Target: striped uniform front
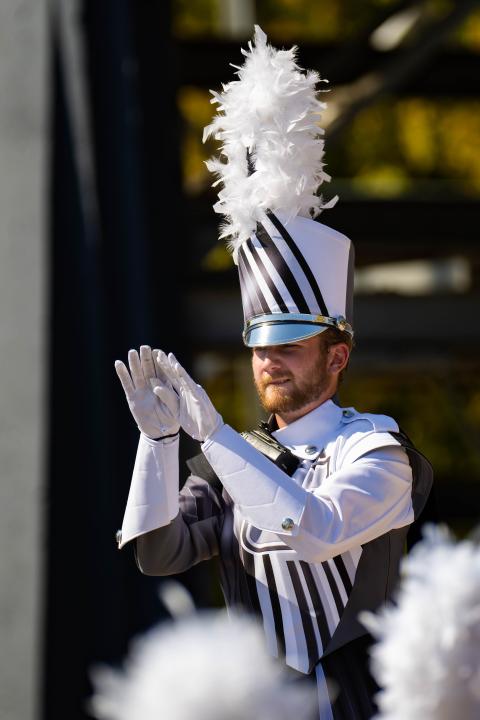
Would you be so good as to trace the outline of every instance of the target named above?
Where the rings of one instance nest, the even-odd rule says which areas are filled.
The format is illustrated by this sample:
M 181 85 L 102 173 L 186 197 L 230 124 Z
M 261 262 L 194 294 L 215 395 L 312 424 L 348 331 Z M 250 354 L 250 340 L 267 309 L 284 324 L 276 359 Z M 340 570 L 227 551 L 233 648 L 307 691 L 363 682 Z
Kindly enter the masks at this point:
M 234 531 L 238 544 L 240 558 L 247 575 L 255 579 L 255 603 L 261 612 L 268 650 L 274 657 L 285 655 L 286 664 L 303 673 L 311 672 L 320 659 L 341 618 L 351 592 L 362 549 L 356 548 L 323 562 L 315 564 L 298 559 L 297 553 L 273 534 L 262 532 L 245 521 L 235 508 Z

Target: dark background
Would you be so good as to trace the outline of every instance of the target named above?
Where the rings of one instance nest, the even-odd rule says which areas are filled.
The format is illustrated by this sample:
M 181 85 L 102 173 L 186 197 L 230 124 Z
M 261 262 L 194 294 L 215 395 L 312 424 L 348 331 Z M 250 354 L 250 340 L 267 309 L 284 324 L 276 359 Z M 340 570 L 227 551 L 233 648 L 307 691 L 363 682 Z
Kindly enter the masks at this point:
M 214 113 L 207 92 L 234 77 L 229 62 L 239 63 L 255 18 L 276 46 L 299 44 L 300 66 L 318 69 L 334 89 L 325 99 L 338 115 L 326 118 L 326 160 L 334 180 L 324 195 L 340 194 L 340 203 L 320 219 L 353 238 L 360 272 L 355 321 L 357 344 L 342 395 L 343 404 L 395 416 L 436 469 L 439 518 L 463 535 L 476 523 L 480 463 L 479 298 L 480 156 L 480 14 L 474 2 L 294 2 L 258 2 L 82 0 L 73 28 L 82 51 L 82 62 L 73 68 L 66 60 L 66 27 L 59 13 L 51 12 L 50 308 L 49 451 L 47 471 L 47 568 L 41 713 L 46 720 L 86 718 L 85 701 L 90 692 L 88 668 L 97 661 L 119 663 L 131 637 L 166 615 L 156 592 L 161 580 L 140 576 L 129 547 L 118 553 L 113 537 L 122 520 L 138 436 L 113 369 L 113 362 L 144 342 L 174 352 L 208 390 L 225 419 L 239 429 L 253 425 L 259 411 L 249 386 L 249 357 L 241 343 L 241 309 L 235 268 L 217 238 L 218 219 L 211 209 L 215 198 L 203 162 L 216 148 L 201 146 L 201 130 Z M 182 578 L 199 605 L 220 604 L 214 569 L 195 569 Z M 411 22 L 402 36 L 390 33 L 390 49 L 380 49 L 371 35 L 393 16 Z M 88 136 L 78 139 L 78 108 L 71 100 L 71 87 L 80 77 Z M 195 452 L 191 442 L 182 439 L 183 458 Z

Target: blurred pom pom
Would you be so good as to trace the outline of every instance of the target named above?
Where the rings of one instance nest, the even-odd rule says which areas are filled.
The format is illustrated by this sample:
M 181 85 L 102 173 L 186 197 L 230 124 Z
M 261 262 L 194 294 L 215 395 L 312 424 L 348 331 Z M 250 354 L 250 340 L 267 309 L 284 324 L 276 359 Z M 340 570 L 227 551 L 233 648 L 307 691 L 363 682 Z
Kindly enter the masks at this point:
M 164 718 L 171 720 L 243 720 L 248 717 L 263 720 L 309 720 L 316 701 L 316 690 L 314 684 L 299 684 L 291 681 L 280 664 L 266 654 L 262 629 L 251 619 L 241 616 L 228 617 L 224 612 L 204 612 L 174 623 L 170 622 L 155 628 L 134 641 L 123 671 L 102 667 L 93 668 L 92 675 L 95 693 L 91 701 L 90 711 L 100 720 L 157 720 Z
M 377 697 L 381 720 L 474 720 L 480 717 L 480 548 L 473 542 L 468 540 L 456 543 L 445 528 L 428 526 L 424 538 L 402 562 L 402 579 L 398 595 L 398 605 L 389 607 L 377 615 L 363 613 L 359 618 L 379 641 L 372 649 L 372 670 L 382 690 Z
M 159 586 L 158 592 L 161 602 L 173 619 L 179 619 L 195 613 L 196 608 L 192 597 L 185 587 L 179 582 L 170 578 L 164 580 Z

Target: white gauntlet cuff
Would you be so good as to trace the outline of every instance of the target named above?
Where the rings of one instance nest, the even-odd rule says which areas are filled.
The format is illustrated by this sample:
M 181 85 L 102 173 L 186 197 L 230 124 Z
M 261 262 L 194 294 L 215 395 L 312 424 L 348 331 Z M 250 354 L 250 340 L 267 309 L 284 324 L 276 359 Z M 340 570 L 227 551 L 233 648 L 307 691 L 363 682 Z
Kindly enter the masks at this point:
M 179 511 L 178 495 L 179 489 L 179 470 L 178 455 L 179 439 L 178 435 L 157 441 L 151 439 L 141 433 L 139 442 L 133 474 L 122 526 L 121 535 L 118 539 L 119 548 L 138 536 L 157 528 L 167 525 L 175 518 Z

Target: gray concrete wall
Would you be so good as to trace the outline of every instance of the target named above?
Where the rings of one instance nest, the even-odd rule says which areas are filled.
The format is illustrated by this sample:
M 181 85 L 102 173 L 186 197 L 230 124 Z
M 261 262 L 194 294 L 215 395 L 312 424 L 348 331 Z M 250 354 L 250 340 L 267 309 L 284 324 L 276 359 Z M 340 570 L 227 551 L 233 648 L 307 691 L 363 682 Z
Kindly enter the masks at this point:
M 43 476 L 46 430 L 45 426 L 46 332 L 46 259 L 45 255 L 47 179 L 46 175 L 47 101 L 47 0 L 3 0 L 0 5 L 0 452 L 0 717 L 4 720 L 31 720 L 38 715 L 38 672 L 41 608 Z

